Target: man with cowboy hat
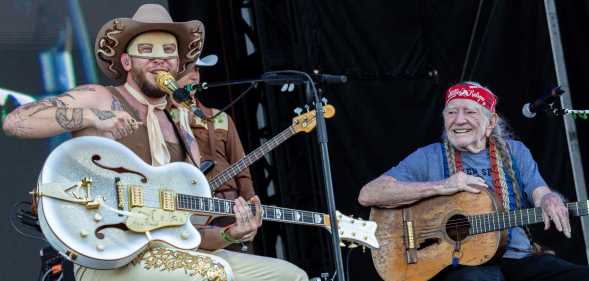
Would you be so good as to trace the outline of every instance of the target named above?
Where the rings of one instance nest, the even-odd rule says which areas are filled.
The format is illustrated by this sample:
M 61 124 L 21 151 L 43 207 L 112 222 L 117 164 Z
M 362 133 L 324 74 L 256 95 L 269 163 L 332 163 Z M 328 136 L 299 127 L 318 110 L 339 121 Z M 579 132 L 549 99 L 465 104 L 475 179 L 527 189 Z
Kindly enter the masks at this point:
M 185 72 L 190 64 L 198 59 L 204 43 L 204 26 L 200 21 L 174 22 L 164 7 L 152 3 L 140 6 L 132 18 L 117 18 L 106 23 L 98 33 L 95 45 L 95 53 L 98 65 L 105 75 L 122 84 L 116 87 L 97 85 L 83 85 L 68 91 L 62 95 L 23 105 L 9 114 L 2 127 L 7 134 L 22 138 L 44 138 L 70 131 L 74 137 L 89 135 L 108 137 L 124 144 L 146 162 L 156 166 L 178 161 L 185 161 L 197 165 L 201 162 L 199 149 L 188 123 L 190 113 L 186 109 L 178 108 L 168 99 L 168 95 L 157 87 L 155 80 L 156 73 L 162 71 L 168 72 L 177 77 Z M 76 280 L 278 280 L 307 280 L 306 274 L 295 266 L 282 260 L 252 256 L 258 264 L 254 266 L 244 261 L 247 266 L 242 266 L 239 256 L 228 264 L 223 258 L 233 257 L 232 252 L 220 250 L 235 241 L 252 238 L 261 224 L 260 212 L 254 216 L 246 201 L 241 197 L 235 200 L 235 210 L 236 223 L 229 228 L 207 227 L 199 229 L 202 237 L 200 248 L 214 252 L 210 254 L 193 251 L 181 251 L 164 244 L 150 248 L 127 266 L 113 270 L 95 270 L 79 267 L 75 268 Z M 259 198 L 253 197 L 250 202 L 260 205 Z

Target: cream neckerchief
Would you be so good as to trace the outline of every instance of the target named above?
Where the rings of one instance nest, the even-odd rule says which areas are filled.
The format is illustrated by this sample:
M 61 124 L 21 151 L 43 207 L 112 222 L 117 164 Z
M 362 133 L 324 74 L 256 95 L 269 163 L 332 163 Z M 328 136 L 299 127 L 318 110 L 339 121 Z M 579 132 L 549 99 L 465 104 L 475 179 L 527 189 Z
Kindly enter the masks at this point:
M 152 166 L 158 166 L 166 164 L 170 162 L 170 154 L 168 149 L 156 115 L 155 114 L 154 109 L 163 110 L 166 108 L 167 102 L 165 99 L 162 103 L 154 105 L 150 104 L 143 96 L 143 95 L 133 88 L 126 82 L 124 85 L 127 91 L 140 103 L 148 107 L 146 120 L 146 124 L 152 161 Z

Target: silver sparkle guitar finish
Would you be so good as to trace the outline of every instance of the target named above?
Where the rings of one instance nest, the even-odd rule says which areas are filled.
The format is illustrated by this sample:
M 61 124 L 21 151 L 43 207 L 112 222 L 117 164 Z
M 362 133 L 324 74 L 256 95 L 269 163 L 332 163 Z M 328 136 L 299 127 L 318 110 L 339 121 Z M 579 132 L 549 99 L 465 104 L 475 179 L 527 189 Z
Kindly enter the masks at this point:
M 211 197 L 210 187 L 204 175 L 195 166 L 178 162 L 158 167 L 153 167 L 147 164 L 126 147 L 120 143 L 99 137 L 80 137 L 69 140 L 58 147 L 50 154 L 43 167 L 38 183 L 38 212 L 40 226 L 49 243 L 70 260 L 82 266 L 98 269 L 109 269 L 121 267 L 127 264 L 147 247 L 149 241 L 163 241 L 179 249 L 196 249 L 201 241 L 200 235 L 190 222 L 190 212 L 176 210 L 162 215 L 162 212 L 149 212 L 160 208 L 160 191 L 173 188 L 175 192 L 207 197 Z M 175 227 L 156 227 L 158 231 L 136 232 L 128 229 L 126 223 L 130 216 L 150 216 L 147 223 L 155 224 L 167 221 L 181 221 L 180 225 Z M 131 212 L 128 190 L 130 186 L 140 186 L 143 190 L 144 212 Z M 91 183 L 82 179 L 91 176 Z M 154 225 L 142 225 L 149 228 Z

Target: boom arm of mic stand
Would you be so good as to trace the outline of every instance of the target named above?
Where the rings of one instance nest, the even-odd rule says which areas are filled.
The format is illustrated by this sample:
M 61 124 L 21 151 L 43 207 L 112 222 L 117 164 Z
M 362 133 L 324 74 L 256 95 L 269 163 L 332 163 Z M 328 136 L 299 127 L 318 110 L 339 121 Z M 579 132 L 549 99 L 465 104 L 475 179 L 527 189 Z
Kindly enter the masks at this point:
M 306 80 L 304 78 L 301 74 L 307 74 L 303 72 L 293 71 L 273 71 L 262 74 L 261 78 L 253 79 L 230 80 L 228 81 L 208 83 L 209 82 L 203 82 L 200 86 L 195 84 L 191 84 L 187 85 L 187 90 L 192 91 L 195 87 L 199 86 L 201 90 L 205 90 L 211 88 L 226 86 L 229 86 L 245 84 L 253 84 L 261 82 L 270 83 L 283 83 L 290 82 L 305 83 Z M 294 72 L 298 76 L 289 76 L 291 77 L 280 76 L 278 75 L 285 73 L 293 75 Z
M 255 84 L 261 82 L 266 82 L 269 80 L 267 79 L 244 79 L 240 80 L 232 80 L 220 82 L 212 82 L 214 83 L 203 82 L 200 86 L 201 89 L 204 90 L 211 88 L 226 86 L 231 86 L 245 84 Z M 191 91 L 194 90 L 197 85 L 195 84 L 190 84 L 188 85 L 187 86 L 187 90 Z

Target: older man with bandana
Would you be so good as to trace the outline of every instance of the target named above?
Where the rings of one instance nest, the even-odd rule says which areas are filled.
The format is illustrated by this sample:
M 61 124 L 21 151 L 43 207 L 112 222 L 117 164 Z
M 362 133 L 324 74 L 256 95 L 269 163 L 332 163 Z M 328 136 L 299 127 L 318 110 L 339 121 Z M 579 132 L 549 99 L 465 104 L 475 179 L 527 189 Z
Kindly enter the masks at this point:
M 22 138 L 44 138 L 70 131 L 74 137 L 88 135 L 101 136 L 113 139 L 127 146 L 147 163 L 157 166 L 172 162 L 183 161 L 197 165 L 201 162 L 198 145 L 189 125 L 191 113 L 173 103 L 167 94 L 158 88 L 155 81 L 156 74 L 161 71 L 168 72 L 177 77 L 183 74 L 191 63 L 198 59 L 204 43 L 204 26 L 200 21 L 174 22 L 163 6 L 152 4 L 141 5 L 132 18 L 117 18 L 106 23 L 98 33 L 95 45 L 95 52 L 98 65 L 105 75 L 121 84 L 117 87 L 97 85 L 83 85 L 68 91 L 62 95 L 26 104 L 16 109 L 7 116 L 3 128 L 7 134 Z M 202 237 L 201 248 L 208 251 L 189 251 L 179 250 L 162 243 L 155 243 L 128 265 L 114 270 L 98 270 L 76 267 L 76 280 L 265 280 L 308 280 L 305 272 L 290 263 L 278 259 L 240 254 L 222 249 L 236 241 L 251 239 L 261 225 L 260 211 L 255 216 L 242 197 L 235 199 L 235 224 L 223 228 L 212 226 L 200 226 L 199 231 Z M 260 206 L 258 197 L 252 197 L 250 202 Z
M 387 208 L 395 208 L 404 206 L 432 196 L 450 195 L 461 191 L 480 193 L 479 188 L 490 188 L 508 208 L 522 207 L 526 199 L 543 210 L 546 230 L 552 224 L 568 238 L 571 234 L 568 212 L 560 196 L 549 188 L 538 171 L 537 165 L 526 146 L 521 142 L 511 139 L 503 119 L 495 112 L 496 96 L 488 89 L 475 82 L 465 82 L 450 87 L 446 93 L 443 113 L 444 129 L 443 141 L 420 148 L 379 177 L 362 187 L 358 201 L 365 206 L 377 206 Z M 520 226 L 509 229 L 510 237 L 506 251 L 500 260 L 489 264 L 473 267 L 460 266 L 448 268 L 437 275 L 433 280 L 475 280 L 479 281 L 520 280 L 589 280 L 589 268 L 569 263 L 552 255 L 532 255 L 532 247 L 526 232 Z

